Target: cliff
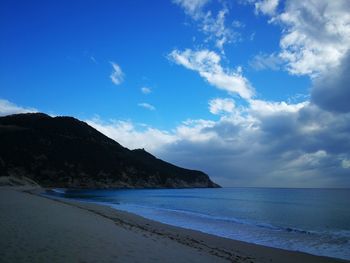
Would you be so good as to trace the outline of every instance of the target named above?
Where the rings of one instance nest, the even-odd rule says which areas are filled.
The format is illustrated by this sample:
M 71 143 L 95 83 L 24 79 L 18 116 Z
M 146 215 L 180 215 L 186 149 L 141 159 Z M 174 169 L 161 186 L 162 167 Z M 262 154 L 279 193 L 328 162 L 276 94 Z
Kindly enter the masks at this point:
M 45 187 L 82 188 L 174 188 L 201 187 L 219 187 L 203 172 L 181 168 L 161 160 L 141 149 L 129 150 L 96 130 L 84 122 L 71 117 L 51 117 L 42 113 L 32 113 L 28 114 L 19 114 L 0 117 L 0 176 L 26 177 Z

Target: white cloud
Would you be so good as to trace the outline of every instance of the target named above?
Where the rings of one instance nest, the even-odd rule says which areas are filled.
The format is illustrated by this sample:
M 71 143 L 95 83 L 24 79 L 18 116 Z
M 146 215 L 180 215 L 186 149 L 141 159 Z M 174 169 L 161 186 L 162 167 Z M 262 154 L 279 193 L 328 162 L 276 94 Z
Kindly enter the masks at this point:
M 186 140 L 196 142 L 205 141 L 216 135 L 212 132 L 204 133 L 200 134 L 204 128 L 213 126 L 216 122 L 204 120 L 189 120 L 185 121 L 174 130 L 172 132 L 164 131 L 150 127 L 146 125 L 142 125 L 141 131 L 135 124 L 130 121 L 111 120 L 106 122 L 97 117 L 85 121 L 88 122 L 87 123 L 102 133 L 118 142 L 125 147 L 132 149 L 143 148 L 154 153 L 157 153 L 161 152 L 164 146 L 174 144 L 180 140 Z
M 145 148 L 147 151 L 154 152 L 159 149 L 166 144 L 170 144 L 175 142 L 177 138 L 173 135 L 165 131 L 160 130 L 149 127 L 140 131 L 135 126 L 132 122 L 128 121 L 111 121 L 105 122 L 98 118 L 93 119 L 85 121 L 93 127 L 107 136 L 115 140 L 124 146 L 132 149 L 141 148 Z
M 316 79 L 319 75 L 326 74 L 330 70 L 338 66 L 346 55 L 350 50 L 350 5 L 348 0 L 339 0 L 335 1 L 323 0 L 310 0 L 306 1 L 300 0 L 286 0 L 283 4 L 283 11 L 278 12 L 277 8 L 280 0 L 246 0 L 245 3 L 254 4 L 256 11 L 269 16 L 270 18 L 269 22 L 280 25 L 282 29 L 282 36 L 280 40 L 280 51 L 277 56 L 286 63 L 285 66 L 289 73 L 295 75 L 307 75 Z M 270 60 L 266 56 L 265 59 Z
M 176 0 L 172 1 L 176 4 L 177 4 L 182 7 L 185 11 L 185 13 L 191 16 L 195 19 L 199 19 L 203 14 L 203 7 L 211 0 Z
M 147 87 L 143 87 L 142 86 L 141 91 L 143 94 L 148 94 L 152 92 L 151 88 Z
M 288 70 L 291 74 L 316 76 L 321 73 L 325 73 L 330 69 L 337 66 L 350 48 L 350 5 L 348 0 L 339 0 L 335 1 L 321 0 L 311 0 L 307 1 L 297 0 L 290 0 L 285 3 L 285 11 L 272 19 L 283 26 L 283 35 L 280 42 L 281 50 L 280 57 L 287 62 Z
M 198 120 L 189 120 L 185 121 L 180 125 L 176 128 L 176 130 L 175 134 L 178 139 L 177 140 L 189 141 L 194 142 L 202 142 L 207 141 L 217 136 L 214 132 L 207 131 L 209 132 L 201 132 L 203 129 L 214 126 L 216 122 L 205 120 L 200 119 Z
M 0 116 L 10 115 L 12 114 L 25 113 L 38 112 L 38 110 L 34 108 L 30 108 L 24 107 L 19 106 L 13 103 L 3 99 L 0 99 Z
M 195 51 L 188 49 L 184 51 L 174 50 L 170 53 L 168 57 L 174 62 L 187 68 L 193 70 L 197 72 L 206 80 L 212 85 L 218 88 L 226 91 L 232 94 L 239 94 L 242 98 L 247 99 L 251 98 L 254 94 L 254 91 L 249 82 L 246 78 L 242 76 L 241 71 L 239 68 L 236 70 L 228 70 L 223 68 L 220 63 L 221 57 L 216 53 L 212 51 L 207 50 L 203 50 Z
M 224 45 L 227 43 L 231 43 L 235 38 L 238 39 L 238 33 L 234 32 L 232 29 L 225 26 L 225 18 L 229 11 L 228 8 L 223 8 L 223 9 L 219 11 L 216 18 L 213 18 L 210 11 L 209 11 L 203 19 L 203 21 L 201 27 L 202 32 L 208 35 L 209 36 L 208 40 L 213 39 L 215 43 L 215 45 L 223 54 L 224 52 Z M 236 21 L 236 25 L 238 21 Z
M 279 0 L 263 0 L 255 3 L 255 9 L 257 13 L 260 12 L 267 15 L 274 15 L 278 6 L 279 2 Z
M 224 45 L 235 41 L 240 39 L 237 32 L 233 31 L 232 27 L 227 27 L 225 24 L 226 17 L 229 12 L 228 8 L 224 3 L 222 8 L 218 11 L 216 15 L 210 10 L 206 12 L 205 7 L 209 1 L 203 0 L 175 0 L 174 2 L 183 8 L 186 14 L 188 15 L 196 22 L 200 32 L 207 36 L 206 42 L 210 41 L 214 42 L 216 47 L 224 54 Z M 240 21 L 235 21 L 234 25 L 241 25 Z
M 146 102 L 142 103 L 139 103 L 138 106 L 141 107 L 142 107 L 149 110 L 154 111 L 156 108 L 152 105 L 148 103 L 144 103 Z
M 348 88 L 350 67 L 350 2 L 346 0 L 329 1 L 327 0 L 314 0 L 304 1 L 288 0 L 285 4 L 285 10 L 280 14 L 273 16 L 272 20 L 281 25 L 283 29 L 283 34 L 280 41 L 280 48 L 279 57 L 285 61 L 286 68 L 291 74 L 300 75 L 306 75 L 310 76 L 312 80 L 311 97 L 311 102 L 316 104 L 323 109 L 334 112 L 343 113 L 350 112 L 350 89 Z
M 227 98 L 221 99 L 223 98 L 215 98 L 217 99 L 210 100 L 209 103 L 209 111 L 213 114 L 231 113 L 233 112 L 235 108 L 235 104 L 233 99 Z
M 249 62 L 250 66 L 256 70 L 262 70 L 269 69 L 274 70 L 276 71 L 281 69 L 283 62 L 283 61 L 276 53 L 268 54 L 261 53 L 257 55 Z
M 232 22 L 232 26 L 236 28 L 244 28 L 245 26 L 245 24 L 244 23 L 237 20 L 235 20 Z
M 112 81 L 115 85 L 120 85 L 124 80 L 124 74 L 120 67 L 117 63 L 113 62 L 110 62 L 112 66 L 113 70 L 110 76 L 110 77 Z
M 250 105 L 249 111 L 260 115 L 268 115 L 284 113 L 295 113 L 306 106 L 310 102 L 303 102 L 295 104 L 290 104 L 286 102 L 282 101 L 283 102 L 272 102 L 261 100 L 251 100 L 249 101 Z
M 343 159 L 342 162 L 342 166 L 345 170 L 346 169 L 350 168 L 350 160 L 346 159 Z
M 319 151 L 308 153 L 304 153 L 300 155 L 296 158 L 292 160 L 287 164 L 286 164 L 285 168 L 290 168 L 292 169 L 296 167 L 311 168 L 316 168 L 321 165 L 320 164 L 327 156 L 327 152 L 323 150 L 317 150 Z

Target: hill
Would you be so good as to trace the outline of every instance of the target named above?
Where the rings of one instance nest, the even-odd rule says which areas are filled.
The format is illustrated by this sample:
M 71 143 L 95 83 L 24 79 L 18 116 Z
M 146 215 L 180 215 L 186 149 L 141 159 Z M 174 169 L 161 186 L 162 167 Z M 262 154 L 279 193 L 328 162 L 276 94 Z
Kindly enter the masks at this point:
M 0 176 L 26 177 L 45 187 L 84 188 L 176 188 L 199 187 L 219 187 L 203 172 L 182 168 L 161 160 L 142 149 L 130 150 L 99 132 L 84 122 L 71 117 L 51 117 L 42 113 L 29 113 L 0 117 Z

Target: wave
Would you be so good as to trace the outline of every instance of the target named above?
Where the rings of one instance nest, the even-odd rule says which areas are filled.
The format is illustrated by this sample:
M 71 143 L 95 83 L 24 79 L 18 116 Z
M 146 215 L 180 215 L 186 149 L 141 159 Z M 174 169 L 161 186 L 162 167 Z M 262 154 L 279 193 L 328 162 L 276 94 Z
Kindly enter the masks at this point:
M 137 209 L 132 209 L 135 208 L 140 208 L 166 212 L 175 213 L 203 218 L 215 221 L 232 222 L 232 223 L 249 225 L 263 228 L 267 228 L 271 230 L 287 230 L 285 231 L 290 232 L 292 231 L 304 233 L 309 232 L 302 230 L 289 228 L 285 228 L 272 225 L 273 224 L 255 222 L 251 220 L 235 218 L 236 217 L 227 217 L 210 215 L 192 211 L 179 209 L 161 208 L 160 207 L 148 206 L 131 204 L 127 204 L 123 203 L 125 204 L 121 204 L 117 207 L 123 207 L 127 209 L 130 208 L 136 213 L 137 213 Z
M 64 188 L 55 188 L 53 189 L 47 190 L 48 193 L 55 193 L 60 195 L 64 195 L 66 193 L 66 189 Z
M 342 230 L 334 230 L 320 231 L 310 230 L 288 226 L 275 225 L 267 222 L 258 222 L 253 220 L 241 218 L 212 215 L 184 209 L 164 208 L 146 205 L 133 204 L 125 203 L 121 203 L 112 197 L 103 196 L 97 193 L 86 193 L 81 195 L 79 191 L 72 191 L 62 188 L 49 189 L 50 194 L 59 195 L 63 197 L 73 198 L 81 200 L 81 201 L 94 202 L 111 206 L 117 209 L 122 207 L 127 211 L 142 215 L 139 210 L 142 209 L 149 209 L 148 213 L 152 214 L 152 211 L 161 211 L 164 213 L 175 213 L 181 216 L 189 216 L 197 218 L 198 220 L 202 219 L 209 220 L 215 224 L 219 224 L 222 222 L 245 225 L 276 232 L 294 233 L 304 235 L 314 235 L 333 242 L 341 244 L 350 242 L 350 231 Z M 187 195 L 186 198 L 191 198 L 196 197 L 195 195 Z M 173 195 L 164 195 L 165 197 L 176 197 Z
M 163 208 L 156 207 L 131 204 L 117 204 L 113 204 L 117 210 L 121 208 L 130 212 L 143 216 L 144 214 L 140 212 L 140 208 L 149 210 L 147 214 L 152 214 L 152 210 L 155 211 L 160 211 L 164 213 L 163 216 L 168 217 L 166 216 L 172 217 L 175 213 L 181 216 L 188 217 L 188 216 L 197 218 L 199 220 L 204 219 L 212 221 L 216 225 L 222 222 L 238 224 L 254 227 L 276 232 L 293 233 L 303 235 L 314 236 L 322 239 L 328 243 L 332 243 L 341 244 L 350 243 L 350 231 L 342 230 L 333 230 L 321 231 L 309 230 L 288 226 L 278 226 L 268 223 L 262 222 L 258 222 L 251 220 L 232 217 L 227 217 L 210 215 L 192 211 L 186 210 Z
M 147 218 L 164 223 L 219 236 L 267 246 L 297 251 L 301 251 L 317 255 L 334 257 L 349 260 L 350 258 L 349 250 L 350 242 L 350 231 L 344 230 L 334 230 L 320 231 L 308 230 L 292 227 L 278 226 L 268 223 L 256 222 L 249 220 L 230 217 L 215 216 L 196 212 L 176 209 L 172 209 L 123 203 L 118 205 L 110 205 L 114 208 L 134 213 Z

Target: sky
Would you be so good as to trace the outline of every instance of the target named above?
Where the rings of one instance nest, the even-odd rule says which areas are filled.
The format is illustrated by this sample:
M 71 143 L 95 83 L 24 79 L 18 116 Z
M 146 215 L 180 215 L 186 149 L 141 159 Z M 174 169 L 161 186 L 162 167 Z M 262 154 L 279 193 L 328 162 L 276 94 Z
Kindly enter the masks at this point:
M 72 116 L 84 121 L 129 149 L 143 148 L 160 158 L 181 166 L 204 171 L 216 182 L 224 186 L 267 187 L 350 187 L 350 2 L 346 0 L 175 0 L 153 1 L 139 0 L 127 1 L 63 0 L 38 1 L 1 0 L 0 8 L 0 115 L 40 111 L 54 116 L 63 115 Z

